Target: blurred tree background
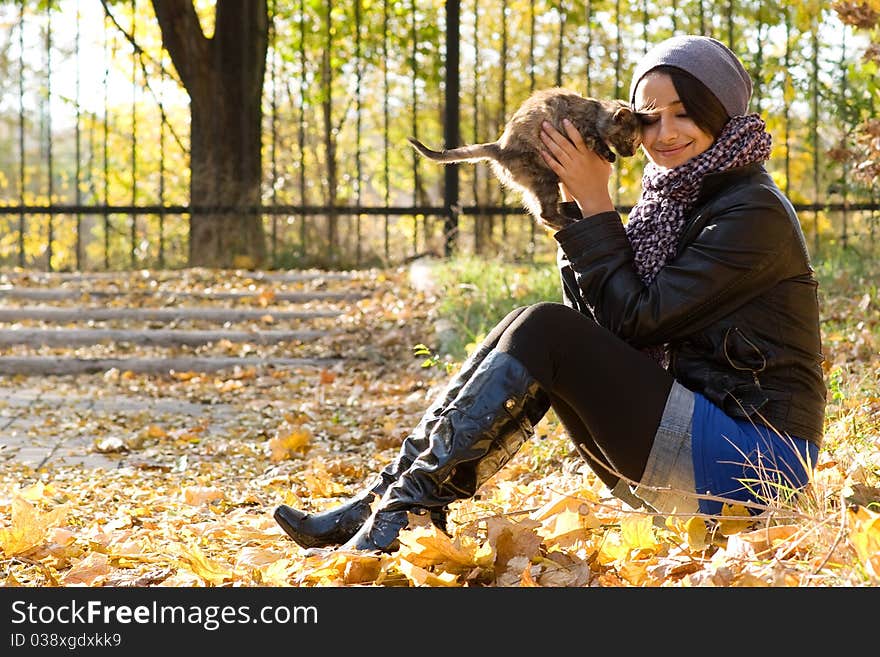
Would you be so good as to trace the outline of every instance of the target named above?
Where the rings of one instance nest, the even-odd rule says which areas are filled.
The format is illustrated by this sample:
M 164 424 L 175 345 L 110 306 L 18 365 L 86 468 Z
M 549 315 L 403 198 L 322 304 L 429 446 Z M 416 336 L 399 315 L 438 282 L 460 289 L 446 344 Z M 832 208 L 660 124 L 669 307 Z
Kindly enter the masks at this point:
M 802 222 L 816 254 L 834 244 L 873 254 L 878 217 L 876 190 L 880 128 L 875 109 L 878 95 L 878 0 L 843 2 L 748 0 L 585 0 L 354 0 L 263 0 L 251 3 L 223 0 L 2 0 L 0 12 L 0 265 L 57 270 L 206 266 L 347 268 L 397 264 L 425 253 L 441 254 L 450 239 L 461 253 L 500 254 L 510 260 L 552 258 L 553 246 L 484 166 L 460 166 L 457 204 L 447 208 L 443 167 L 419 159 L 405 140 L 412 134 L 430 145 L 443 146 L 448 122 L 446 91 L 459 88 L 456 126 L 461 142 L 493 141 L 516 106 L 535 88 L 564 84 L 586 95 L 625 97 L 633 64 L 651 44 L 676 33 L 702 33 L 723 40 L 741 55 L 756 83 L 752 108 L 764 116 L 775 141 L 770 171 L 800 209 Z M 624 213 L 636 199 L 643 158 L 621 160 L 615 171 L 616 200 Z M 457 39 L 448 40 L 447 27 L 457 17 Z M 454 54 L 456 79 L 446 69 Z M 447 234 L 452 216 L 456 233 Z

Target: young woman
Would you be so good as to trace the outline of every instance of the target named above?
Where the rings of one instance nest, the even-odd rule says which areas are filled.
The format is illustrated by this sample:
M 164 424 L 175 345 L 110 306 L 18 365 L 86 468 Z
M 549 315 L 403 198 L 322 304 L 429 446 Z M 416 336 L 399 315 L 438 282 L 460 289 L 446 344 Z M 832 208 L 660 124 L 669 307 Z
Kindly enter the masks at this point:
M 634 72 L 629 100 L 644 117 L 642 148 L 647 157 L 640 198 L 624 224 L 609 196 L 610 165 L 587 148 L 571 125 L 562 134 L 548 125 L 544 128 L 545 160 L 560 177 L 564 211 L 572 222 L 553 235 L 558 244 L 564 303 L 540 303 L 515 310 L 502 320 L 453 378 L 403 444 L 397 459 L 365 490 L 338 508 L 313 515 L 282 505 L 274 516 L 290 537 L 306 548 L 339 544 L 350 549 L 393 551 L 410 512 L 429 512 L 442 528 L 448 504 L 468 496 L 509 460 L 551 406 L 594 471 L 619 497 L 661 512 L 720 514 L 724 503 L 740 503 L 754 512 L 788 500 L 808 483 L 822 439 L 825 399 L 816 283 L 801 228 L 793 207 L 764 169 L 772 142 L 759 115 L 746 112 L 753 85 L 737 56 L 719 41 L 703 36 L 678 36 L 659 43 L 646 54 Z

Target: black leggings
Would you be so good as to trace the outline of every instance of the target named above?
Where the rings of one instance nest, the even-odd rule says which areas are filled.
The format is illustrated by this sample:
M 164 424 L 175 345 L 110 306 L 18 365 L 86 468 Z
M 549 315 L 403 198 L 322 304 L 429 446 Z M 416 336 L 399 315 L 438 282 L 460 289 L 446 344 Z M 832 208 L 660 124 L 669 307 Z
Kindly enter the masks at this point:
M 497 342 L 496 349 L 506 352 L 521 362 L 549 395 L 553 408 L 566 430 L 596 474 L 611 488 L 618 480 L 620 475 L 637 482 L 642 477 L 673 380 L 672 376 L 648 355 L 632 347 L 581 313 L 563 304 L 543 302 L 513 310 L 486 336 L 486 342 Z

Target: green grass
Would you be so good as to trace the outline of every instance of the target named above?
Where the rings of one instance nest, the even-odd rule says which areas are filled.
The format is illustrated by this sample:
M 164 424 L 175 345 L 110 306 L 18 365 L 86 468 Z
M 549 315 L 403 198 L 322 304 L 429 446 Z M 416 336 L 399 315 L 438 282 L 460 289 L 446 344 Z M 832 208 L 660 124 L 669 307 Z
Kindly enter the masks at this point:
M 439 347 L 441 352 L 457 360 L 466 355 L 469 345 L 479 341 L 499 321 L 514 308 L 540 301 L 562 301 L 560 282 L 555 262 L 513 263 L 496 258 L 482 258 L 475 256 L 461 256 L 439 262 L 435 272 L 436 281 L 442 288 L 438 310 L 439 316 L 451 323 L 454 333 Z M 823 307 L 823 329 L 834 330 L 857 326 L 859 321 L 858 305 L 866 303 L 865 294 L 875 304 L 880 304 L 880 256 L 864 252 L 854 248 L 844 248 L 831 244 L 823 245 L 821 258 L 816 258 L 813 264 L 820 284 L 819 294 Z M 878 330 L 878 325 L 871 323 L 871 330 Z
M 438 347 L 442 353 L 459 360 L 466 356 L 472 345 L 479 342 L 491 329 L 513 309 L 541 301 L 553 301 L 558 302 L 562 300 L 559 274 L 555 264 L 550 262 L 522 263 L 510 263 L 495 259 L 489 259 L 472 256 L 461 256 L 441 263 L 435 272 L 436 282 L 443 292 L 439 295 L 438 314 L 451 323 L 454 330 L 447 333 L 450 337 Z

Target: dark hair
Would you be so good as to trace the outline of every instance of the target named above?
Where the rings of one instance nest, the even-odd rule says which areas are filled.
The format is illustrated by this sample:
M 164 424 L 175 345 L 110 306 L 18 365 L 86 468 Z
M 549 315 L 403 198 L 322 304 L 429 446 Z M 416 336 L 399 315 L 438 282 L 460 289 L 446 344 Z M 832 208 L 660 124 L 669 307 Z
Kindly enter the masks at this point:
M 681 69 L 670 66 L 659 66 L 651 70 L 664 73 L 669 75 L 678 95 L 687 112 L 690 119 L 702 130 L 716 139 L 730 118 L 720 101 L 705 85 L 692 75 Z

